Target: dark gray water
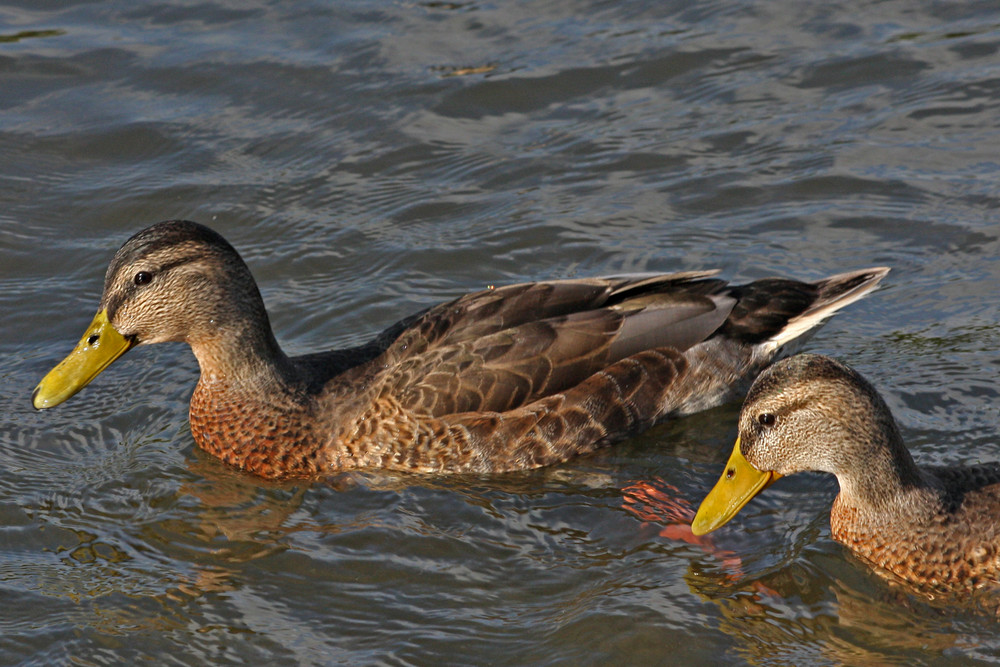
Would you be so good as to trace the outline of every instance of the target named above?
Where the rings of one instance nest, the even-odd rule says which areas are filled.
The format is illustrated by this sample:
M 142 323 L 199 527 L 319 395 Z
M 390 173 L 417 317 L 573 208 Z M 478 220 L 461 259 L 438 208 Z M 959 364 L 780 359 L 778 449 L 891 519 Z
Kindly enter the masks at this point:
M 94 313 L 107 261 L 127 236 L 158 219 L 187 218 L 215 226 L 243 253 L 260 283 L 279 339 L 292 354 L 357 343 L 407 313 L 486 284 L 623 272 L 718 268 L 735 281 L 777 274 L 811 279 L 863 266 L 892 265 L 887 288 L 836 316 L 809 346 L 856 366 L 882 389 L 919 461 L 954 464 L 997 459 L 1000 318 L 1000 11 L 993 2 L 365 2 L 23 2 L 0 2 L 0 659 L 5 664 L 573 664 L 937 664 L 1000 659 L 996 622 L 899 593 L 871 574 L 830 539 L 827 513 L 837 485 L 819 474 L 783 479 L 705 545 L 679 540 L 663 498 L 696 504 L 717 477 L 735 434 L 736 405 L 668 424 L 596 456 L 542 471 L 491 478 L 363 477 L 309 485 L 272 485 L 233 471 L 196 451 L 185 418 L 198 367 L 186 347 L 166 345 L 135 350 L 64 407 L 35 414 L 28 401 L 37 379 L 71 348 Z

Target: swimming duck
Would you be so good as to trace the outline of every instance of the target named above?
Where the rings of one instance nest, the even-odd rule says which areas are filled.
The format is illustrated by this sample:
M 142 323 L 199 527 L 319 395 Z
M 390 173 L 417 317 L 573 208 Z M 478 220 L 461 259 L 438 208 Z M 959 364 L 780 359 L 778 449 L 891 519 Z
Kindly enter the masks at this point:
M 713 271 L 524 283 L 469 294 L 404 319 L 364 346 L 288 358 L 276 342 L 257 285 L 237 251 L 215 231 L 191 221 L 167 221 L 138 232 L 123 245 L 109 264 L 98 312 L 75 349 L 41 381 L 32 396 L 36 409 L 51 408 L 75 394 L 117 358 L 137 345 L 177 341 L 189 343 L 202 371 L 190 403 L 189 419 L 194 440 L 204 450 L 237 467 L 267 477 L 312 477 L 358 467 L 430 472 L 502 472 L 552 464 L 592 451 L 671 416 L 688 414 L 733 399 L 776 354 L 815 329 L 830 314 L 873 290 L 889 269 L 876 268 L 837 275 L 811 284 L 774 278 L 735 287 L 713 277 Z
M 719 528 L 760 492 L 781 476 L 803 471 L 821 471 L 835 474 L 840 488 L 830 514 L 832 536 L 883 575 L 893 575 L 920 588 L 961 591 L 998 587 L 1000 576 L 1000 463 L 951 467 L 917 466 L 909 453 L 888 407 L 873 386 L 853 369 L 821 355 L 801 354 L 781 361 L 764 370 L 751 387 L 739 416 L 739 436 L 721 479 L 704 500 L 691 526 L 697 536 Z

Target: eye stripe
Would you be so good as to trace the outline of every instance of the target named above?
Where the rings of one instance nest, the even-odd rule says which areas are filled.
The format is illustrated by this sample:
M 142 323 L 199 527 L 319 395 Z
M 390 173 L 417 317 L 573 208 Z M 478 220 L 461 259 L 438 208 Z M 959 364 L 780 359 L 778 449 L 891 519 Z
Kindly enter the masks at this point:
M 106 301 L 104 305 L 108 318 L 113 321 L 115 315 L 125 301 L 129 299 L 135 292 L 151 282 L 153 276 L 162 276 L 174 268 L 191 262 L 196 256 L 190 255 L 157 266 L 155 265 L 148 270 L 138 270 L 118 288 L 112 290 L 110 294 L 105 293 Z M 115 269 L 114 274 L 117 280 L 121 280 L 120 276 L 124 273 L 134 271 L 133 269 L 124 266 Z M 149 276 L 150 280 L 137 282 L 137 278 L 143 274 Z M 113 280 L 109 277 L 106 281 L 106 291 Z

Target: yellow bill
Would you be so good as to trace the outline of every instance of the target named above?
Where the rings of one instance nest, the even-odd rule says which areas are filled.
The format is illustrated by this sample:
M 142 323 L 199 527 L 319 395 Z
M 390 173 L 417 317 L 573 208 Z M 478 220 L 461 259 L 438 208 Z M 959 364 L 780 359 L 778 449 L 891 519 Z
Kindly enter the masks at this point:
M 719 480 L 703 501 L 692 523 L 692 532 L 696 535 L 703 535 L 719 528 L 731 519 L 755 496 L 781 476 L 774 472 L 762 472 L 752 467 L 742 454 L 740 448 L 740 439 L 737 438 L 734 449 L 723 473 Z
M 111 324 L 104 309 L 97 314 L 80 341 L 71 353 L 45 376 L 34 390 L 32 397 L 33 406 L 40 410 L 56 406 L 68 399 L 88 384 L 109 365 L 132 347 L 135 340 L 122 336 Z

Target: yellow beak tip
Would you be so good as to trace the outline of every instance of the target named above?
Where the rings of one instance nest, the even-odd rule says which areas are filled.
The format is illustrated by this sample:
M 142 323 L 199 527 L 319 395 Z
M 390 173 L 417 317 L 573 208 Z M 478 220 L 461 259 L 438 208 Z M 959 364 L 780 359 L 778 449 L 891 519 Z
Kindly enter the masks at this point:
M 41 383 L 32 391 L 32 406 L 39 411 L 52 408 L 62 403 L 72 395 L 53 395 L 46 392 Z
M 47 401 L 43 399 L 39 400 L 39 387 L 36 387 L 32 393 L 32 404 L 35 410 L 40 410 L 44 409 L 48 407 Z
M 715 517 L 699 511 L 692 521 L 691 526 L 692 533 L 697 536 L 701 536 L 710 533 L 719 528 L 723 524 L 718 522 L 716 517 Z

